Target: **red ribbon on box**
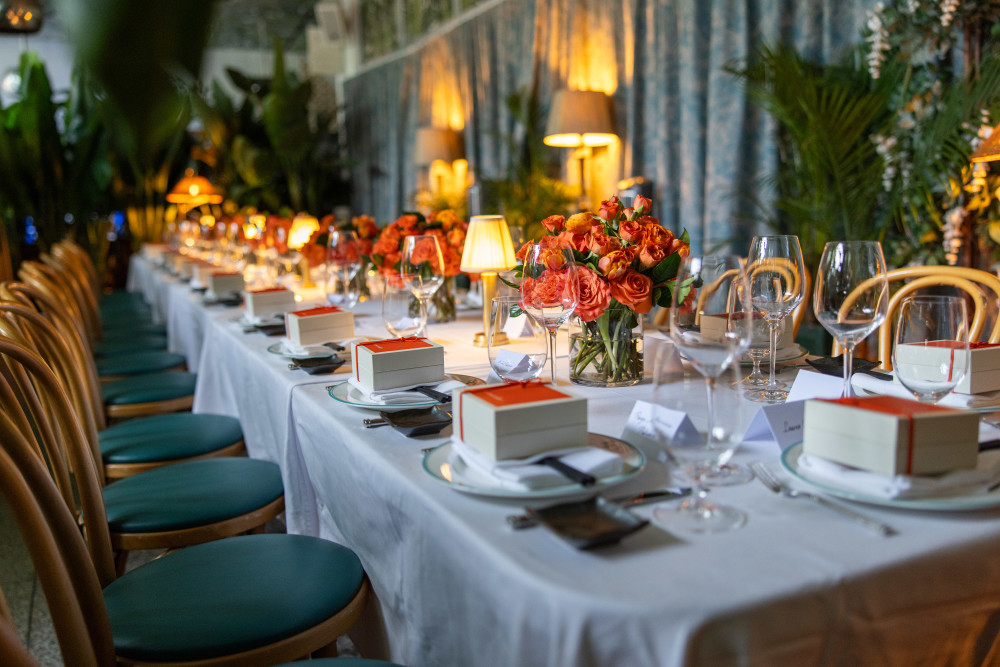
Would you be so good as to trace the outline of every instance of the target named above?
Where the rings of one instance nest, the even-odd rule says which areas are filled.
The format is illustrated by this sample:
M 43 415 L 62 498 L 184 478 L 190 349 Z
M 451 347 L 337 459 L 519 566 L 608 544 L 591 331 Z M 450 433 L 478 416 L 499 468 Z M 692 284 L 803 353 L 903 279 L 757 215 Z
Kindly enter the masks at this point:
M 224 277 L 242 275 L 242 274 L 235 272 L 213 272 L 211 275 L 214 277 Z
M 392 339 L 385 339 L 358 343 L 354 348 L 353 359 L 356 375 L 356 380 L 360 381 L 357 349 L 360 347 L 373 348 L 383 348 L 374 350 L 377 353 L 432 347 L 425 338 L 411 336 Z
M 914 449 L 914 416 L 921 413 L 938 412 L 955 412 L 954 409 L 936 405 L 920 403 L 907 399 L 890 396 L 879 396 L 875 397 L 851 397 L 835 399 L 820 399 L 830 402 L 852 407 L 905 417 L 909 423 L 909 431 L 907 447 L 907 455 L 906 474 L 912 474 L 912 468 Z
M 495 406 L 513 405 L 562 398 L 569 398 L 569 395 L 554 389 L 540 380 L 531 380 L 501 385 L 489 385 L 466 390 L 459 394 L 458 409 L 459 418 L 462 414 L 462 401 L 466 395 L 481 394 L 480 398 Z M 464 418 L 460 425 L 459 439 L 464 440 Z
M 279 287 L 269 288 L 254 290 L 250 290 L 249 293 L 254 294 L 258 294 L 278 292 L 288 292 L 287 288 Z
M 298 317 L 302 317 L 343 312 L 340 308 L 331 306 L 322 306 L 309 309 L 288 312 L 286 315 L 294 315 Z

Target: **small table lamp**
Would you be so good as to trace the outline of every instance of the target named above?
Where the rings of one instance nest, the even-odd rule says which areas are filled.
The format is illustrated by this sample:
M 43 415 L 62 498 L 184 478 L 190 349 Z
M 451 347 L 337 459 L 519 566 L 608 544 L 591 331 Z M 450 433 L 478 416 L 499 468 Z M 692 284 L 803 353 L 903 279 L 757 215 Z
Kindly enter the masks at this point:
M 300 250 L 307 244 L 313 233 L 320 229 L 319 221 L 313 216 L 306 213 L 299 213 L 294 217 L 289 231 L 287 244 L 288 248 L 296 251 Z M 303 278 L 302 287 L 310 288 L 315 286 L 311 279 L 310 272 L 310 265 L 306 255 L 302 255 L 302 261 Z
M 468 273 L 477 273 L 481 275 L 483 303 L 483 331 L 475 335 L 474 344 L 480 347 L 487 347 L 488 341 L 491 300 L 497 293 L 497 272 L 513 268 L 516 264 L 515 253 L 506 221 L 502 215 L 481 215 L 471 217 L 460 265 L 461 271 Z M 504 332 L 494 332 L 493 344 L 504 344 L 508 341 Z

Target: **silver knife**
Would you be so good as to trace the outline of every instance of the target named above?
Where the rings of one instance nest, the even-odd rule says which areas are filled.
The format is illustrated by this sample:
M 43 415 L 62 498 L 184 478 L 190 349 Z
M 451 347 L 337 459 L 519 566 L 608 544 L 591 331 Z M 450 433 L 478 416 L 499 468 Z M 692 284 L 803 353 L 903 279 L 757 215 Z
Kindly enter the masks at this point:
M 688 487 L 673 487 L 642 492 L 638 494 L 613 498 L 608 499 L 613 503 L 622 507 L 628 507 L 687 497 L 692 493 L 692 489 Z M 537 526 L 537 520 L 525 514 L 519 515 L 511 514 L 506 517 L 506 521 L 513 529 L 518 530 Z

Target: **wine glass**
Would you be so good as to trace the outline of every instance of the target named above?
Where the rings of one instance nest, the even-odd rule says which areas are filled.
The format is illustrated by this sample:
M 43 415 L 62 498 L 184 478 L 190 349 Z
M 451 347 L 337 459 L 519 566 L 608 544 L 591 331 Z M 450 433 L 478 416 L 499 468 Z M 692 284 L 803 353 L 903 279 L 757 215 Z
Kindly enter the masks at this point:
M 403 337 L 416 335 L 423 325 L 413 293 L 402 281 L 398 275 L 392 275 L 383 277 L 381 310 L 383 322 L 388 332 L 395 337 Z
M 549 361 L 552 384 L 556 384 L 555 351 L 557 330 L 569 319 L 579 303 L 579 291 L 577 267 L 571 249 L 551 248 L 542 244 L 533 244 L 525 257 L 521 285 L 521 306 L 530 318 L 547 330 L 549 343 Z
M 752 241 L 747 263 L 747 271 L 749 275 L 752 303 L 756 312 L 762 316 L 767 324 L 769 336 L 769 379 L 766 387 L 749 397 L 768 403 L 784 402 L 788 394 L 775 379 L 778 340 L 782 322 L 802 301 L 805 295 L 805 276 L 804 263 L 798 237 L 793 235 L 777 235 L 773 236 L 756 236 Z
M 508 333 L 508 325 L 522 328 L 527 317 L 520 305 L 520 296 L 502 296 L 491 299 L 487 342 L 490 364 L 497 376 L 504 381 L 512 383 L 525 381 L 537 378 L 544 368 L 547 356 L 546 340 L 539 333 L 526 337 L 511 337 L 507 343 L 502 345 L 495 344 L 494 333 Z
M 752 369 L 750 374 L 746 377 L 738 381 L 740 385 L 752 389 L 761 389 L 768 386 L 768 378 L 764 376 L 761 370 L 761 362 L 765 359 L 769 357 L 769 340 L 758 336 L 754 336 L 744 356 L 750 360 L 752 364 Z M 778 386 L 785 386 L 782 382 Z
M 813 298 L 814 311 L 819 322 L 844 347 L 844 386 L 842 396 L 847 397 L 852 395 L 850 379 L 852 374 L 853 354 L 855 346 L 879 327 L 886 318 L 889 296 L 885 261 L 880 243 L 876 241 L 845 241 L 826 243 L 817 273 Z
M 444 261 L 438 238 L 433 235 L 416 235 L 405 237 L 400 268 L 400 275 L 404 283 L 419 301 L 420 327 L 415 335 L 426 336 L 427 306 L 430 299 L 444 282 Z
M 955 296 L 913 296 L 905 299 L 901 305 L 897 321 L 892 361 L 896 379 L 921 402 L 935 404 L 950 393 L 962 380 L 968 371 L 970 345 L 966 303 L 964 298 Z
M 357 303 L 360 293 L 360 289 L 353 289 L 355 279 L 362 265 L 361 254 L 356 232 L 349 230 L 338 230 L 332 227 L 329 230 L 326 257 L 326 271 L 324 286 L 328 303 L 350 309 Z
M 752 335 L 752 309 L 749 282 L 742 258 L 734 256 L 690 256 L 682 259 L 674 285 L 669 320 L 670 338 L 677 350 L 705 380 L 705 432 L 697 437 L 679 439 L 660 434 L 671 457 L 698 489 L 696 496 L 675 508 L 658 508 L 653 515 L 662 522 L 693 532 L 715 532 L 739 528 L 745 521 L 745 515 L 737 509 L 709 502 L 706 498 L 709 478 L 728 463 L 740 441 L 740 422 L 733 417 L 742 414 L 743 387 L 738 383 L 717 391 L 718 380 L 728 372 L 735 374 L 736 361 L 749 346 Z M 668 389 L 669 382 L 658 371 L 654 392 L 658 404 L 667 405 L 667 393 L 683 396 L 689 408 L 693 388 Z

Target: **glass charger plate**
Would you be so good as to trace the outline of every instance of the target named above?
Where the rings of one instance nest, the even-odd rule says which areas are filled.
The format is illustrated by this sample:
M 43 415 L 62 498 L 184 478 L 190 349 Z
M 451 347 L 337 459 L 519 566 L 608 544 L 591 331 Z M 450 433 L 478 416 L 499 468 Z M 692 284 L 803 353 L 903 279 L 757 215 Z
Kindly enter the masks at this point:
M 776 363 L 783 363 L 804 358 L 808 355 L 808 351 L 799 344 L 795 344 L 791 346 L 777 350 L 777 354 Z M 740 364 L 750 365 L 753 361 L 744 353 L 740 359 Z M 767 368 L 768 360 L 765 358 L 761 363 L 762 369 Z
M 891 499 L 869 495 L 849 489 L 840 487 L 829 481 L 815 481 L 806 476 L 799 468 L 798 461 L 802 453 L 802 443 L 797 443 L 784 450 L 781 457 L 781 463 L 785 470 L 798 479 L 818 490 L 845 499 L 868 504 L 900 509 L 943 512 L 972 510 L 996 507 L 1000 507 L 1000 489 L 980 494 L 927 498 Z M 997 458 L 997 452 L 988 452 L 980 457 L 988 456 L 988 460 L 995 462 Z
M 589 433 L 588 445 L 616 452 L 624 459 L 624 468 L 621 474 L 599 479 L 594 485 L 586 487 L 570 482 L 564 485 L 533 490 L 519 490 L 503 487 L 491 478 L 459 464 L 453 469 L 450 461 L 451 443 L 446 443 L 426 453 L 423 460 L 423 468 L 431 478 L 458 491 L 474 495 L 502 498 L 530 500 L 580 497 L 596 494 L 607 488 L 629 480 L 641 471 L 646 461 L 644 454 L 636 448 L 620 439 L 604 435 Z
M 332 386 L 327 393 L 338 402 L 360 408 L 386 412 L 394 412 L 402 410 L 438 405 L 438 401 L 430 398 L 418 402 L 387 405 L 370 402 L 354 387 L 345 381 Z M 458 380 L 469 386 L 476 386 L 486 384 L 484 380 L 468 375 L 445 373 L 446 379 Z
M 330 357 L 340 353 L 332 349 L 321 344 L 306 346 L 307 354 L 294 354 L 282 350 L 282 343 L 278 342 L 272 344 L 266 348 L 267 352 L 286 358 L 303 359 L 314 359 Z M 344 355 L 350 364 L 350 355 L 345 352 Z

